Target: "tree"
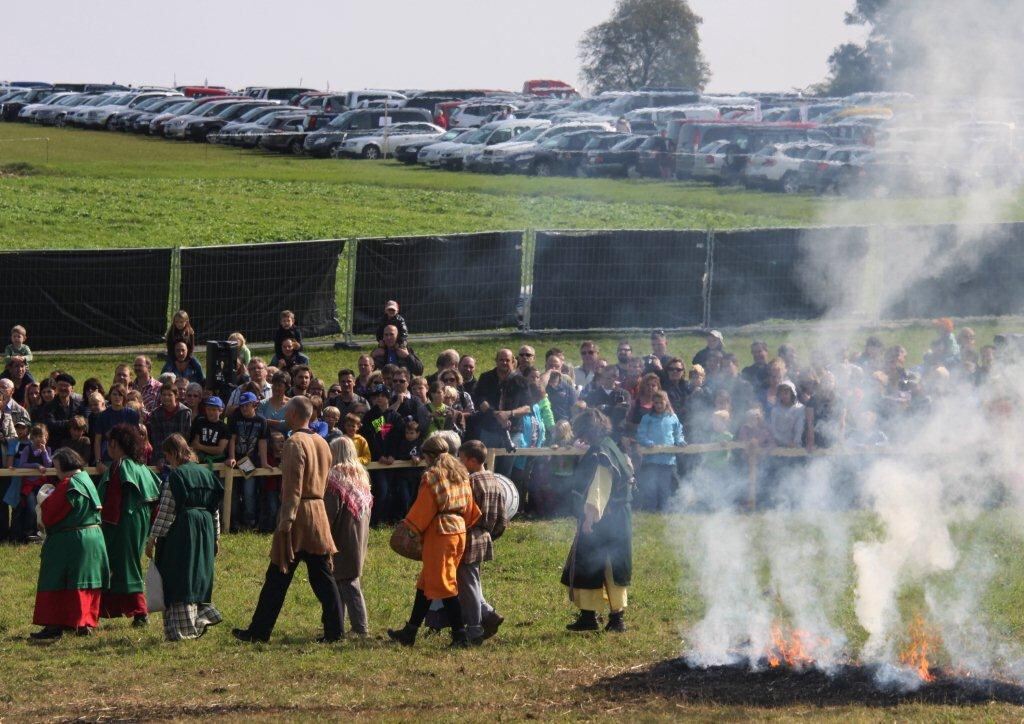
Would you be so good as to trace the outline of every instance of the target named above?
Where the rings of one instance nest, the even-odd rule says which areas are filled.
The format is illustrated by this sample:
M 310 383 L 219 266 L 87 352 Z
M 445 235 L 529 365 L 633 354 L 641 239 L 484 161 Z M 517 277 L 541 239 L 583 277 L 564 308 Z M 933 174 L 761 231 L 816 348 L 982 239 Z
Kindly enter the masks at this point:
M 846 43 L 838 46 L 828 58 L 829 78 L 819 89 L 827 95 L 843 96 L 858 92 L 884 90 L 891 76 L 893 61 L 893 47 L 886 33 L 889 16 L 889 0 L 856 0 L 854 8 L 845 15 L 844 22 L 849 25 L 870 25 L 869 37 L 864 44 Z
M 634 90 L 646 86 L 680 86 L 702 89 L 710 77 L 709 68 L 701 53 L 698 26 L 703 20 L 692 12 L 686 0 L 619 0 L 610 19 L 589 29 L 580 41 L 579 50 L 582 65 L 581 76 L 594 93 L 609 90 Z

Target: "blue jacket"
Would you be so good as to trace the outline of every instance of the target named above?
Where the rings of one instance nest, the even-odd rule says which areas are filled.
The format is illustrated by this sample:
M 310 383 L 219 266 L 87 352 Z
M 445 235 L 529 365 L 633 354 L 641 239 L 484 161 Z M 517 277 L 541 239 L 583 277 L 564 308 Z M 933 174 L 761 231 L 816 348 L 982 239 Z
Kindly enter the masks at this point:
M 522 423 L 522 428 L 520 432 L 511 434 L 512 439 L 517 448 L 544 447 L 546 440 L 546 433 L 539 404 L 532 405 L 531 413 L 520 418 Z M 516 457 L 514 465 L 517 469 L 525 467 L 529 459 L 525 457 Z M 534 434 L 538 437 L 533 445 L 530 441 Z
M 682 426 L 676 415 L 670 412 L 660 415 L 650 412 L 643 416 L 638 427 L 636 439 L 640 446 L 645 447 L 674 445 L 678 446 L 686 445 Z M 675 456 L 669 452 L 643 456 L 644 463 L 648 464 L 669 465 L 675 465 Z

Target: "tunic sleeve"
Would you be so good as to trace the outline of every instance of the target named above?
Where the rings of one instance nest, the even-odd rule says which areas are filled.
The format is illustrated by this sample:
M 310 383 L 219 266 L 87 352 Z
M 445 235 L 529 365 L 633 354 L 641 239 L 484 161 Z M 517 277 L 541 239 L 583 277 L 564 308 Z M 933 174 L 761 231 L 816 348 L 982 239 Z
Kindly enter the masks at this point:
M 427 484 L 421 482 L 417 496 L 405 519 L 406 523 L 418 533 L 423 534 L 437 514 L 438 510 L 436 500 Z
M 305 472 L 305 455 L 302 446 L 295 440 L 291 440 L 285 449 L 280 466 L 282 471 L 281 498 L 279 520 L 279 528 L 287 522 L 286 529 L 295 520 L 302 495 L 301 487 Z
M 64 481 L 56 487 L 54 491 L 45 499 L 41 505 L 42 521 L 43 525 L 48 528 L 56 524 L 68 516 L 72 511 L 72 505 L 67 496 L 69 487 L 68 481 Z
M 176 505 L 169 484 L 164 490 L 160 498 L 157 515 L 152 527 L 149 539 L 154 540 L 167 535 L 176 517 Z
M 607 467 L 600 465 L 597 468 L 594 478 L 589 487 L 585 505 L 592 507 L 597 510 L 599 520 L 603 515 L 604 510 L 610 497 L 613 481 L 611 473 Z

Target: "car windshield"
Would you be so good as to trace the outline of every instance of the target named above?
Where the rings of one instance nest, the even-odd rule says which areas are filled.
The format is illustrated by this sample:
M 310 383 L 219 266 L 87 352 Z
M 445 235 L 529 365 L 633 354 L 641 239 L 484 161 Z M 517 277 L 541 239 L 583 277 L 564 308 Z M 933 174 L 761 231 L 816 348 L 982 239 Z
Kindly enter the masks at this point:
M 457 142 L 469 144 L 482 144 L 490 136 L 493 131 L 489 130 L 478 129 L 463 137 L 459 138 Z
M 156 97 L 141 102 L 135 106 L 136 110 L 144 110 L 152 108 L 161 104 L 165 102 L 166 98 Z
M 232 104 L 214 103 L 210 103 L 199 107 L 193 115 L 199 117 L 205 117 L 212 116 L 230 106 Z
M 164 113 L 186 114 L 199 107 L 198 101 L 192 100 L 186 100 L 175 104 L 165 109 Z
M 547 127 L 535 127 L 523 133 L 516 137 L 515 141 L 520 142 L 528 142 L 536 139 L 543 134 Z
M 104 94 L 93 98 L 89 101 L 82 105 L 95 106 L 99 106 L 104 105 L 111 101 L 111 99 L 115 97 L 111 94 Z
M 470 133 L 462 129 L 448 131 L 439 137 L 437 141 L 451 141 L 456 139 L 463 135 L 467 135 Z
M 344 127 L 349 119 L 353 117 L 355 111 L 348 111 L 337 116 L 328 123 L 326 127 L 335 128 L 339 128 Z
M 215 114 L 218 117 L 231 119 L 230 118 L 236 117 L 241 113 L 250 108 L 249 104 L 244 103 L 240 104 L 230 104 Z
M 75 105 L 79 103 L 82 98 L 85 98 L 80 94 L 74 94 L 61 99 L 54 105 L 66 106 Z
M 278 109 L 271 107 L 258 106 L 245 111 L 236 119 L 240 122 L 247 122 L 254 121 Z
M 110 101 L 108 105 L 121 106 L 127 105 L 133 101 L 134 97 L 130 95 L 125 95 L 116 97 Z
M 637 148 L 646 142 L 647 139 L 643 137 L 634 137 L 619 141 L 612 146 L 611 150 L 621 151 L 624 150 L 631 150 Z

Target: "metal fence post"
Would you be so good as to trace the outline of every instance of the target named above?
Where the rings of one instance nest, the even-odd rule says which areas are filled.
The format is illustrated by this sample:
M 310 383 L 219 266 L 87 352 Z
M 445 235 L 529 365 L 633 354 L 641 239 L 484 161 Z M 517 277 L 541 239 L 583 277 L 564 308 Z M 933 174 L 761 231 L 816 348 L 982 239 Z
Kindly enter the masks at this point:
M 703 308 L 703 314 L 702 325 L 704 329 L 709 329 L 712 327 L 711 320 L 711 292 L 713 284 L 714 270 L 714 252 L 715 238 L 714 229 L 708 228 L 706 238 L 706 251 L 705 268 L 702 282 Z
M 168 306 L 167 313 L 166 326 L 170 327 L 174 315 L 180 308 L 181 264 L 181 246 L 174 246 L 171 251 L 169 275 L 168 299 L 167 302 Z
M 536 243 L 536 229 L 529 228 L 523 231 L 521 245 L 522 249 L 521 294 L 523 309 L 523 313 L 521 325 L 524 332 L 529 332 L 531 328 L 531 310 L 532 306 L 534 270 Z

